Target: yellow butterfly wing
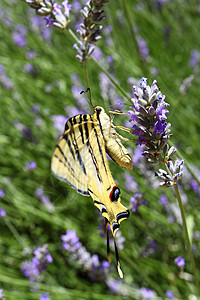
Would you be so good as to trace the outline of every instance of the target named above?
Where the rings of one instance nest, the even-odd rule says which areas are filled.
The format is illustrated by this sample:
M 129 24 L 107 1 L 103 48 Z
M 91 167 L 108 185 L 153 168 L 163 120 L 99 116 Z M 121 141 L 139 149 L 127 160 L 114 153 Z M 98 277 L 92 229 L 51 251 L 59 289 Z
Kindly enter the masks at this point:
M 55 147 L 51 162 L 51 169 L 53 173 L 58 179 L 63 180 L 67 182 L 78 192 L 84 195 L 89 196 L 88 187 L 88 169 L 91 162 L 91 158 L 87 154 L 88 150 L 87 149 L 88 131 L 87 126 L 88 122 L 93 122 L 90 115 L 85 115 L 81 114 L 73 117 L 69 119 L 66 123 L 65 127 L 65 131 L 58 141 Z
M 93 115 L 78 115 L 73 117 L 68 120 L 65 126 L 65 132 L 60 138 L 54 150 L 51 163 L 51 168 L 54 175 L 59 179 L 67 182 L 79 193 L 92 197 L 95 205 L 101 211 L 103 216 L 107 219 L 111 226 L 112 231 L 114 236 L 119 227 L 119 223 L 128 217 L 129 213 L 125 207 L 120 202 L 120 191 L 115 182 L 111 174 L 106 157 L 105 142 L 101 129 L 101 124 L 95 114 Z
M 54 150 L 51 163 L 51 168 L 54 175 L 58 178 L 67 182 L 78 192 L 84 195 L 91 196 L 95 205 L 106 219 L 106 223 L 111 225 L 111 229 L 114 237 L 119 227 L 121 221 L 128 218 L 130 212 L 120 202 L 120 191 L 111 174 L 106 157 L 106 141 L 99 116 L 102 111 L 101 108 L 95 108 L 94 115 L 78 115 L 73 117 L 68 120 L 65 126 L 65 131 L 58 141 Z M 117 248 L 115 243 L 115 247 L 119 276 L 124 277 L 121 270 Z M 110 261 L 109 242 L 107 238 L 108 245 L 107 248 L 109 262 Z

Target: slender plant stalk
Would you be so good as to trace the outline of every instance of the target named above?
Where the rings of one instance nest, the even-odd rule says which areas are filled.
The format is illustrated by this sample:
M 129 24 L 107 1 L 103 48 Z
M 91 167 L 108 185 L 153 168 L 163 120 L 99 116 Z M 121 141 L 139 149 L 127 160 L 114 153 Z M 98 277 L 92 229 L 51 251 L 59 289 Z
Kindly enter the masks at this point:
M 83 64 L 84 74 L 85 83 L 87 88 L 90 88 L 88 75 L 87 68 L 87 62 L 86 60 Z
M 115 80 L 103 67 L 95 58 L 91 56 L 91 58 L 95 63 L 107 76 L 114 85 L 123 95 L 125 97 L 129 100 L 132 105 L 131 97 L 124 91 L 124 90 Z
M 144 62 L 141 57 L 140 51 L 138 45 L 138 44 L 134 30 L 134 25 L 132 19 L 130 15 L 130 13 L 129 9 L 127 5 L 127 0 L 122 0 L 123 7 L 125 16 L 126 17 L 130 32 L 134 47 L 136 50 L 137 55 L 139 58 L 140 65 L 142 70 L 142 73 L 145 74 L 147 73 L 147 71 L 145 67 Z
M 181 215 L 183 226 L 185 237 L 187 251 L 190 258 L 190 259 L 192 266 L 193 272 L 195 279 L 196 285 L 198 289 L 198 290 L 200 294 L 200 287 L 198 279 L 198 275 L 197 274 L 195 262 L 191 248 L 191 245 L 187 228 L 187 224 L 186 222 L 184 210 L 182 202 L 180 193 L 177 184 L 175 184 L 174 187 L 176 194 L 176 195 L 178 202 L 181 213 Z
M 25 242 L 24 241 L 21 237 L 20 235 L 10 221 L 10 219 L 9 221 L 6 217 L 4 220 L 4 221 L 7 226 L 13 235 L 22 247 L 23 248 L 27 247 L 26 246 Z

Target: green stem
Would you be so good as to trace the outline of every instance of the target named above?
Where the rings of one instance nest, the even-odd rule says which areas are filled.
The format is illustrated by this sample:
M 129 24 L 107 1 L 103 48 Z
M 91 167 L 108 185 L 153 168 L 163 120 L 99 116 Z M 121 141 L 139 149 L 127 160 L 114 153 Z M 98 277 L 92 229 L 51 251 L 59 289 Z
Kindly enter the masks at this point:
M 83 64 L 84 73 L 84 77 L 86 86 L 86 88 L 89 88 L 90 87 L 89 82 L 87 70 L 87 62 L 86 60 Z
M 114 85 L 123 95 L 123 96 L 129 100 L 132 105 L 131 97 L 125 92 L 125 91 L 115 80 L 105 69 L 95 58 L 91 56 L 91 58 L 95 63 L 107 76 Z
M 105 69 L 95 58 L 91 56 L 91 58 L 93 61 L 98 67 L 100 69 L 103 71 L 114 85 L 123 95 L 123 96 L 129 100 L 132 105 L 131 97 L 125 92 L 125 91 L 115 80 Z M 68 29 L 68 31 L 72 38 L 77 42 L 80 40 L 78 38 L 71 29 Z
M 145 67 L 143 59 L 142 59 L 138 44 L 134 30 L 134 25 L 132 19 L 130 15 L 130 10 L 127 5 L 127 0 L 122 0 L 122 3 L 124 11 L 125 17 L 126 17 L 130 32 L 131 36 L 134 46 L 135 50 L 136 48 L 137 55 L 139 58 L 140 64 L 142 71 L 143 74 L 146 74 L 147 71 Z
M 21 237 L 20 235 L 12 224 L 9 219 L 5 218 L 4 221 L 13 235 L 22 247 L 23 248 L 27 247 L 26 246 L 26 245 L 24 241 Z
M 184 210 L 182 202 L 181 197 L 177 184 L 175 184 L 174 187 L 176 194 L 176 195 L 178 202 L 181 214 L 182 221 L 183 225 L 184 233 L 186 242 L 187 250 L 192 266 L 193 272 L 195 279 L 196 285 L 199 292 L 200 294 L 200 288 L 198 280 L 198 276 L 197 275 L 195 263 L 193 255 L 191 248 L 191 245 L 187 228 L 187 225 Z

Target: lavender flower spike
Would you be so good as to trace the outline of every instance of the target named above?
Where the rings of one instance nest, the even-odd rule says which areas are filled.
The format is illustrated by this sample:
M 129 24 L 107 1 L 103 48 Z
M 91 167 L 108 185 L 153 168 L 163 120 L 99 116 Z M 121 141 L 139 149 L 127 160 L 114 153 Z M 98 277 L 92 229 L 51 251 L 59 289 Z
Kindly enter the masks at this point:
M 170 105 L 165 100 L 165 96 L 159 90 L 156 79 L 154 80 L 151 86 L 147 85 L 147 78 L 142 77 L 139 87 L 133 85 L 133 98 L 131 99 L 133 103 L 132 110 L 128 111 L 131 116 L 129 121 L 133 122 L 132 133 L 138 137 L 137 145 L 145 145 L 142 155 L 146 157 L 148 161 L 153 164 L 157 164 L 161 162 L 167 164 L 168 172 L 161 169 L 154 174 L 162 180 L 160 184 L 162 186 L 169 187 L 177 183 L 177 181 L 181 178 L 184 160 L 180 161 L 178 160 L 173 163 L 171 158 L 176 152 L 175 147 L 169 147 L 168 142 L 170 135 L 170 130 L 171 124 L 166 122 L 169 111 L 165 108 Z
M 71 8 L 72 4 L 68 4 L 68 0 L 63 0 L 62 5 L 58 5 L 54 0 L 42 0 L 44 1 L 38 0 L 24 0 L 31 8 L 35 9 L 36 13 L 37 14 L 41 16 L 45 17 L 47 28 L 50 24 L 61 29 L 65 29 L 70 21 L 69 18 L 69 12 Z
M 132 100 L 133 104 L 132 109 L 134 109 L 127 112 L 131 115 L 130 122 L 133 122 L 133 132 L 138 138 L 136 145 L 145 145 L 146 147 L 145 152 L 144 150 L 143 155 L 147 157 L 148 161 L 154 164 L 159 163 L 161 159 L 161 152 L 165 153 L 169 150 L 168 147 L 167 142 L 170 136 L 170 124 L 166 122 L 167 117 L 166 114 L 170 112 L 165 108 L 170 105 L 165 101 L 165 96 L 159 90 L 156 80 L 154 80 L 151 86 L 147 85 L 147 78 L 142 77 L 139 87 L 133 85 L 133 96 Z
M 100 39 L 101 39 L 101 35 L 100 35 L 102 28 L 101 24 L 100 26 L 101 21 L 105 19 L 104 11 L 102 9 L 108 2 L 108 0 L 89 0 L 81 11 L 81 13 L 84 19 L 83 23 L 81 23 L 77 32 L 80 38 L 80 41 L 76 44 L 74 46 L 75 50 L 76 48 L 77 53 L 76 57 L 83 63 L 86 59 L 90 57 L 95 48 L 94 44 Z

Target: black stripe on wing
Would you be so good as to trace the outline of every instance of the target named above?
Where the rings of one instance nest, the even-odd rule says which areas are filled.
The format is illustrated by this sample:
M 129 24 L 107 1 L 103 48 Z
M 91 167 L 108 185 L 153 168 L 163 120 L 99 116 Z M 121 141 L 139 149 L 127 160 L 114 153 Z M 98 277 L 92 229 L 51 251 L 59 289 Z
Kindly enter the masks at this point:
M 71 122 L 71 128 L 69 132 L 67 133 L 70 135 L 71 139 L 71 145 L 73 145 L 75 150 L 75 152 L 77 159 L 78 160 L 81 167 L 85 175 L 87 175 L 87 174 L 84 163 L 80 154 L 79 149 L 77 142 L 77 140 L 74 130 L 73 126 L 76 124 L 76 116 L 74 117 L 70 119 L 69 120 L 70 124 Z M 74 156 L 73 158 L 75 159 Z M 65 135 L 66 137 L 66 134 Z
M 98 136 L 98 135 L 93 122 L 92 121 L 92 126 L 93 130 L 94 130 L 98 145 L 99 151 L 101 155 L 102 161 L 105 169 L 106 175 L 107 173 L 107 167 L 106 166 L 104 157 L 101 145 L 100 146 L 100 142 Z M 103 139 L 103 136 L 102 137 Z

